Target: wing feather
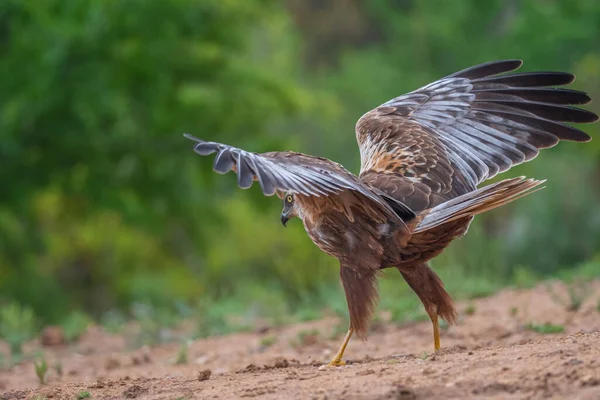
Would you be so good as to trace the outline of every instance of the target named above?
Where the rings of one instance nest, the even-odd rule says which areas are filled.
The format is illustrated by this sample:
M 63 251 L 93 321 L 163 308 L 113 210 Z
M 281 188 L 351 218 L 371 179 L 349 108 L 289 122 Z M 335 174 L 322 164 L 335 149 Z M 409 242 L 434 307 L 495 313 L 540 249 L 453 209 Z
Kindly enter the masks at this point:
M 361 205 L 372 210 L 397 224 L 408 232 L 404 220 L 414 218 L 415 214 L 405 205 L 395 199 L 387 198 L 385 193 L 375 191 L 337 163 L 326 159 L 293 152 L 274 152 L 258 154 L 223 144 L 204 141 L 186 133 L 185 137 L 195 142 L 194 151 L 202 156 L 216 153 L 212 168 L 217 172 L 222 174 L 232 170 L 237 173 L 237 183 L 240 188 L 247 189 L 251 187 L 254 181 L 258 181 L 264 195 L 270 196 L 279 191 L 291 191 L 307 197 L 317 197 L 326 196 L 347 201 L 348 197 L 340 196 L 345 192 L 354 192 L 354 197 Z
M 508 73 L 521 67 L 522 60 L 503 60 L 477 65 L 452 74 L 412 92 L 392 99 L 362 116 L 355 127 L 361 155 L 361 180 L 388 187 L 408 186 L 423 183 L 429 186 L 439 202 L 473 191 L 481 182 L 509 169 L 513 166 L 533 159 L 539 154 L 539 150 L 554 146 L 561 140 L 584 142 L 592 140 L 586 133 L 565 123 L 590 123 L 598 120 L 597 114 L 572 106 L 589 103 L 590 99 L 584 92 L 554 87 L 572 83 L 575 78 L 572 74 L 561 72 L 542 72 Z M 412 206 L 421 207 L 429 206 L 432 199 L 422 199 L 422 191 L 405 189 L 395 193 L 411 193 L 405 197 L 397 197 Z M 419 201 L 408 199 L 418 195 Z

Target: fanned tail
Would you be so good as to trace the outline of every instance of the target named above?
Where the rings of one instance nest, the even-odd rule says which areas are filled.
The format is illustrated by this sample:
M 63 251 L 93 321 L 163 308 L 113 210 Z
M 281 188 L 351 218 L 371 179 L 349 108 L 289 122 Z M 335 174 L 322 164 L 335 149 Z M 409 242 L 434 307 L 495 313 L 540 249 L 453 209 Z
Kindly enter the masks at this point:
M 437 206 L 427 211 L 412 233 L 420 233 L 447 223 L 460 219 L 468 218 L 511 202 L 541 189 L 540 185 L 546 180 L 525 179 L 525 177 L 519 177 L 501 181 L 481 188 L 452 199 Z

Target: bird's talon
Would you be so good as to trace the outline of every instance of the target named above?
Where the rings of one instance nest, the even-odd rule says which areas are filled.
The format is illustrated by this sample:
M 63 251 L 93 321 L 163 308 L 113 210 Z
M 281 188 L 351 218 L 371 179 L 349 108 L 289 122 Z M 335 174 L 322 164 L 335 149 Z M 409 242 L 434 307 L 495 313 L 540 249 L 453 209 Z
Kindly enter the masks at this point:
M 333 359 L 327 366 L 330 367 L 338 367 L 346 365 L 346 362 L 342 360 L 337 360 Z

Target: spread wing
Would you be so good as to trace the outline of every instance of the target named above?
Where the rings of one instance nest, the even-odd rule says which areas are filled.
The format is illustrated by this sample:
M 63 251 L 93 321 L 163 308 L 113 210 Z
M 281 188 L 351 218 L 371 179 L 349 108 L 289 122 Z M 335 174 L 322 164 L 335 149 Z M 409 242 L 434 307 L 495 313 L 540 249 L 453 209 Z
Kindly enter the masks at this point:
M 586 104 L 591 100 L 584 92 L 553 87 L 572 83 L 575 78 L 572 74 L 557 72 L 542 72 L 502 74 L 519 68 L 522 63 L 519 59 L 486 63 L 457 72 L 410 93 L 394 98 L 362 116 L 355 127 L 361 155 L 361 180 L 385 191 L 418 212 L 475 189 L 478 184 L 515 165 L 534 159 L 541 149 L 554 146 L 561 140 L 585 142 L 591 139 L 587 134 L 564 123 L 589 123 L 598 120 L 598 115 L 569 105 Z
M 353 193 L 354 205 L 368 209 L 406 228 L 404 220 L 413 219 L 415 214 L 402 203 L 392 198 L 382 191 L 369 187 L 340 165 L 327 159 L 294 152 L 271 152 L 259 154 L 250 152 L 223 144 L 204 141 L 186 133 L 185 137 L 196 142 L 193 149 L 197 154 L 205 156 L 216 153 L 213 166 L 214 171 L 224 174 L 232 170 L 237 173 L 237 181 L 240 188 L 246 189 L 251 187 L 254 181 L 258 181 L 264 195 L 269 196 L 278 193 L 291 191 L 300 195 L 310 197 L 330 197 L 334 200 L 347 201 L 348 195 L 341 199 L 342 194 Z

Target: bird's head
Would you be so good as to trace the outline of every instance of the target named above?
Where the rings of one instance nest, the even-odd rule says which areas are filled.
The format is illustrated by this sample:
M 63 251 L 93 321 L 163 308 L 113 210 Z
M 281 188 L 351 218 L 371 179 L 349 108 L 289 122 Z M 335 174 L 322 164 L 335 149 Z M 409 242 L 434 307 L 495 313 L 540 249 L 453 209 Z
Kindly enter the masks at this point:
M 294 198 L 294 194 L 289 192 L 284 195 L 283 200 L 283 208 L 281 216 L 281 222 L 285 228 L 287 222 L 292 218 L 298 216 L 297 210 L 295 204 Z

